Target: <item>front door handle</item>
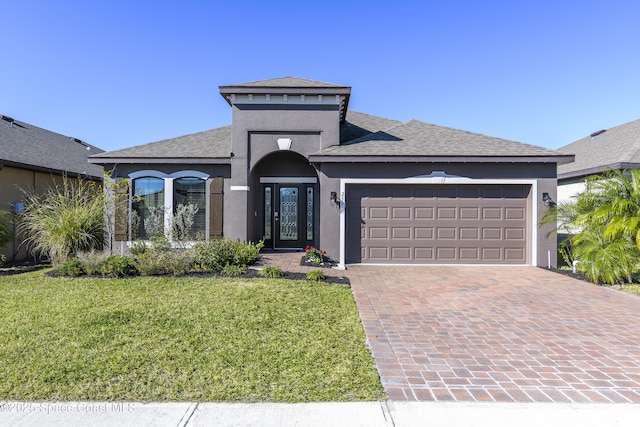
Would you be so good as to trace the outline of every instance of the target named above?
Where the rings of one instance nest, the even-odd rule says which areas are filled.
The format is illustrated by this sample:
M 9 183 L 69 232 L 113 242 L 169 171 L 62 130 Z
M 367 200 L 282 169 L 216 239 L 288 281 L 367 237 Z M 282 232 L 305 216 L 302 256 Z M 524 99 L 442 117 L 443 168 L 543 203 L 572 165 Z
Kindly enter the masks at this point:
M 279 219 L 278 212 L 274 212 L 274 221 L 276 221 L 276 223 Z

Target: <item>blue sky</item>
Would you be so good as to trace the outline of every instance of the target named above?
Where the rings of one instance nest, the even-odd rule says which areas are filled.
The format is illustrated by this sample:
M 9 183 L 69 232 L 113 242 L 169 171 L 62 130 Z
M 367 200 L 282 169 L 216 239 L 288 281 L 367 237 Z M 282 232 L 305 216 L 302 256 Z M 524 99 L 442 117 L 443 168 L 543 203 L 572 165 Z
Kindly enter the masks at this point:
M 552 148 L 556 148 L 599 130 L 640 118 L 640 1 L 428 1 L 223 1 L 144 1 L 0 0 L 2 10 L 0 68 L 0 114 L 84 140 L 108 151 L 230 124 L 232 111 L 217 91 L 220 85 L 291 75 L 353 86 L 350 109 L 400 120 L 416 119 Z

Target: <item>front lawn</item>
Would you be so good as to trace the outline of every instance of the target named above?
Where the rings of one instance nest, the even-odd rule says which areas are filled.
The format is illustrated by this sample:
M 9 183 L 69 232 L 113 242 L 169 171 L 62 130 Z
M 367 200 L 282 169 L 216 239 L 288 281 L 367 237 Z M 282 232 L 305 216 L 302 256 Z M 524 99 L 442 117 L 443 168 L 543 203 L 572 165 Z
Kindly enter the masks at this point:
M 40 271 L 0 278 L 0 399 L 29 400 L 246 401 L 336 401 L 381 399 L 383 392 L 372 358 L 364 343 L 365 337 L 349 287 L 301 281 L 270 279 L 255 279 L 150 277 L 125 279 L 63 279 L 47 277 Z

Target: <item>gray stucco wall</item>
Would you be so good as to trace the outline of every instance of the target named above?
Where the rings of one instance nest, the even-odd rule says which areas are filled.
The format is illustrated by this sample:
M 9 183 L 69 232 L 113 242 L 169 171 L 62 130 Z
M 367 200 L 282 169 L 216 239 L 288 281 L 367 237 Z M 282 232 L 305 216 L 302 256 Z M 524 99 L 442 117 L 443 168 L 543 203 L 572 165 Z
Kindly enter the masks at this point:
M 292 138 L 291 151 L 307 156 L 323 148 L 339 143 L 339 106 L 272 105 L 253 105 L 249 106 L 233 104 L 233 120 L 231 174 L 230 191 L 225 193 L 225 208 L 228 199 L 230 208 L 225 210 L 225 234 L 243 240 L 256 240 L 255 231 L 255 207 L 256 191 L 255 184 L 257 177 L 251 175 L 252 169 L 268 154 L 278 150 L 277 138 Z

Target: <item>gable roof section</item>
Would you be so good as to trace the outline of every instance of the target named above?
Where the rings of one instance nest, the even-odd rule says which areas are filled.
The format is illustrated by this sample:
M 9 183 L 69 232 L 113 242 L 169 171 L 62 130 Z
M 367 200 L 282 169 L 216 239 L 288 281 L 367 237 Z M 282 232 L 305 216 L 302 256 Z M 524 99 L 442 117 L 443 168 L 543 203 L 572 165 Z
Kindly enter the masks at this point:
M 403 123 L 396 122 L 395 126 L 389 127 L 325 149 L 311 156 L 310 161 L 326 161 L 330 162 L 343 161 L 349 162 L 358 161 L 525 161 L 540 161 L 544 162 L 571 161 L 572 156 L 541 147 L 432 124 L 416 120 Z
M 340 88 L 346 88 L 347 86 L 331 83 L 308 79 L 291 76 L 285 76 L 287 77 L 282 77 L 235 84 L 220 86 L 220 88 L 235 87 L 260 88 Z
M 575 162 L 558 166 L 558 179 L 585 176 L 603 172 L 609 169 L 620 169 L 631 168 L 640 169 L 640 120 L 636 120 L 609 129 L 601 133 L 597 132 L 591 135 L 559 148 L 558 151 L 575 154 Z
M 88 160 L 92 163 L 104 164 L 123 163 L 230 163 L 231 143 L 231 126 L 222 127 L 178 137 L 145 144 L 95 155 Z
M 346 117 L 346 121 L 342 123 L 340 131 L 341 135 L 341 144 L 376 132 L 396 126 L 402 123 L 401 121 L 394 120 L 372 115 L 354 111 L 348 111 Z
M 59 174 L 66 173 L 74 175 L 102 178 L 104 169 L 100 166 L 89 164 L 87 159 L 90 154 L 101 153 L 103 150 L 74 138 L 66 136 L 23 122 L 11 119 L 6 116 L 0 116 L 0 163 L 10 166 Z

